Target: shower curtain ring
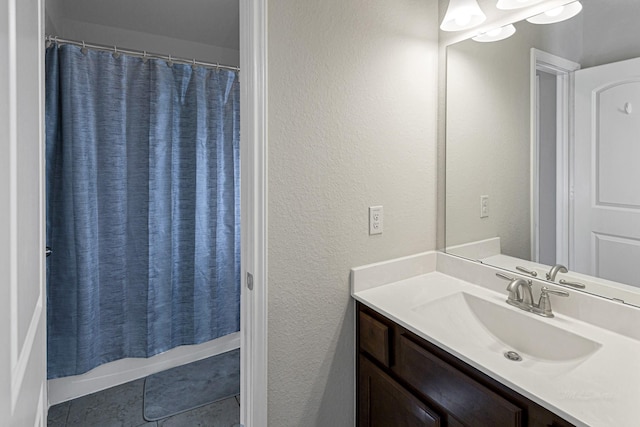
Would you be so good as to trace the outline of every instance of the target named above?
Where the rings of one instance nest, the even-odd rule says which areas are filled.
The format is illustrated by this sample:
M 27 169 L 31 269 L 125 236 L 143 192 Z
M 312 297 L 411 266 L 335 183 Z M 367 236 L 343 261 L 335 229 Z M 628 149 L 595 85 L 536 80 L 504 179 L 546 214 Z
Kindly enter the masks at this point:
M 147 63 L 148 59 L 146 50 L 144 51 L 143 52 L 143 58 L 142 56 L 143 63 Z
M 168 56 L 168 60 L 167 65 L 171 67 L 173 66 L 173 61 L 170 53 Z
M 195 58 L 192 61 L 192 68 L 194 71 L 197 67 L 196 61 Z
M 84 39 L 82 42 L 82 46 L 81 51 L 83 54 L 87 54 L 88 50 L 86 46 Z
M 120 56 L 119 52 L 117 50 L 117 46 L 114 46 L 114 51 L 113 55 L 112 55 L 114 59 L 118 59 Z

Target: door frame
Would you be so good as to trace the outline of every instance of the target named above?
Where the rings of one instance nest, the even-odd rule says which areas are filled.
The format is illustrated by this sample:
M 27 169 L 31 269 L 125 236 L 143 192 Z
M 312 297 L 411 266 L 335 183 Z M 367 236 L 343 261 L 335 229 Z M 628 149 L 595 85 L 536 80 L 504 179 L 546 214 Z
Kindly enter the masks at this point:
M 267 426 L 267 13 L 267 0 L 240 0 L 241 122 L 241 202 L 242 222 L 241 253 L 242 259 L 241 306 L 241 422 L 248 427 Z M 0 352 L 0 361 L 4 365 L 1 369 L 14 366 L 18 348 L 12 340 L 6 352 Z M 15 0 L 8 0 L 7 7 L 8 16 L 2 11 L 0 16 L 6 16 L 11 38 L 15 31 Z M 44 55 L 44 16 L 43 3 L 38 3 L 40 10 L 38 33 L 40 52 Z M 38 413 L 37 418 L 41 423 L 46 416 L 47 398 L 45 387 L 40 394 L 41 409 L 31 408 Z M 37 163 L 43 165 L 44 157 L 43 118 L 39 120 L 41 145 Z M 44 109 L 44 75 L 41 60 L 39 88 L 41 96 L 40 109 Z M 11 241 L 16 241 L 15 227 L 10 227 L 12 219 L 6 218 L 8 227 L 0 228 L 1 235 L 8 231 Z M 14 118 L 15 111 L 4 108 L 4 103 L 0 103 L 1 117 Z M 16 294 L 5 289 L 0 294 L 11 298 L 11 311 L 16 310 L 16 304 L 11 295 Z M 0 211 L 0 217 L 4 217 L 15 209 L 15 199 L 6 210 Z M 46 335 L 32 344 L 46 349 Z M 39 254 L 39 270 L 44 275 L 44 254 Z M 44 212 L 42 209 L 40 223 L 42 238 L 44 235 Z M 9 259 L 15 264 L 15 259 L 3 251 L 3 265 Z M 246 285 L 249 273 L 254 280 L 250 290 Z M 40 314 L 43 320 L 46 308 L 43 304 Z M 16 380 L 4 381 L 16 386 Z M 43 184 L 40 197 L 43 201 Z M 10 180 L 4 180 L 3 185 L 7 185 Z M 46 372 L 41 380 L 46 381 Z
M 5 345 L 0 352 L 0 410 L 3 425 L 15 426 L 29 425 L 46 426 L 47 404 L 46 367 L 46 332 L 45 253 L 44 85 L 44 4 L 42 0 L 34 0 L 22 3 L 17 0 L 0 1 L 0 90 L 0 126 L 4 131 L 0 139 L 0 199 L 3 205 L 0 209 L 0 308 L 5 316 L 0 327 L 0 334 Z M 29 215 L 24 218 L 20 217 L 26 206 L 19 206 L 23 192 L 33 190 L 33 184 L 37 185 L 37 192 L 30 194 Z M 29 180 L 18 173 L 25 164 L 29 165 Z M 27 228 L 32 236 L 22 235 Z M 27 295 L 21 295 L 21 290 L 28 290 Z M 21 72 L 21 66 L 30 70 Z M 18 150 L 21 145 L 25 151 Z M 20 304 L 24 300 L 28 305 Z M 32 185 L 23 186 L 25 182 Z
M 571 112 L 573 108 L 573 73 L 580 68 L 580 64 L 535 48 L 531 48 L 530 55 L 530 168 L 530 192 L 531 256 L 533 261 L 538 262 L 539 258 L 539 217 L 538 208 L 540 195 L 539 191 L 539 143 L 538 120 L 538 85 L 537 72 L 541 71 L 556 76 L 556 142 L 557 146 L 556 157 L 556 263 L 567 265 L 569 254 L 569 223 L 571 204 L 571 194 L 570 181 L 573 133 Z
M 240 0 L 240 25 L 241 155 L 241 265 L 241 409 L 240 422 L 247 427 L 267 427 L 267 329 L 268 325 L 267 296 L 267 115 L 267 0 Z

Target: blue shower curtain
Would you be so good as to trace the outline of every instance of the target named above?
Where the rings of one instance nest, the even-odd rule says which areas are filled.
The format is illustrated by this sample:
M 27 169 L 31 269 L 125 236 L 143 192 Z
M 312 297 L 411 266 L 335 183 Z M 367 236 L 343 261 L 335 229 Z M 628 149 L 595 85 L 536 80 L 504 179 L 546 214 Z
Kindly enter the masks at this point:
M 181 345 L 201 343 L 239 330 L 240 286 L 239 123 L 238 73 L 151 60 L 94 50 L 83 51 L 76 45 L 53 46 L 46 51 L 47 244 L 53 251 L 47 264 L 48 378 L 80 374 L 106 362 L 127 357 L 148 357 Z

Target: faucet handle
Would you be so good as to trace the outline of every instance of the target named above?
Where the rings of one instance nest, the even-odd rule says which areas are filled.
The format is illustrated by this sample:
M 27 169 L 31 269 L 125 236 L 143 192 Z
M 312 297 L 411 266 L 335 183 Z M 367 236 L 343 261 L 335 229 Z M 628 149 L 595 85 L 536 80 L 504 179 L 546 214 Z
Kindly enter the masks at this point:
M 515 277 L 511 277 L 505 274 L 499 272 L 495 274 L 498 277 L 505 280 L 512 281 L 517 279 Z
M 519 271 L 529 275 L 533 277 L 537 277 L 537 272 L 533 270 L 530 270 L 524 267 L 520 266 L 516 266 L 515 268 Z
M 586 287 L 586 285 L 582 283 L 578 282 L 574 282 L 563 280 L 565 279 L 560 279 L 559 281 L 559 285 L 560 284 L 576 288 L 581 289 L 587 288 Z
M 545 286 L 543 286 L 541 291 L 542 295 L 551 294 L 564 297 L 569 297 L 570 294 L 566 291 L 560 290 L 552 290 Z
M 554 317 L 552 310 L 550 301 L 549 294 L 565 297 L 567 297 L 571 294 L 565 291 L 552 290 L 545 286 L 542 286 L 541 294 L 536 312 L 540 315 L 546 317 L 550 318 Z

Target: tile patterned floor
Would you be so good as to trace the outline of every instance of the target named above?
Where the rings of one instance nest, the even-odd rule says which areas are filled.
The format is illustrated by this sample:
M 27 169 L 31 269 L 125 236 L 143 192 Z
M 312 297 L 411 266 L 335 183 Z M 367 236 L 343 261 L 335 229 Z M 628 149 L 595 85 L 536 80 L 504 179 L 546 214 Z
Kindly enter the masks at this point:
M 217 427 L 231 427 L 239 423 L 240 411 L 239 396 L 233 397 L 182 413 L 158 421 L 148 422 L 143 417 L 143 401 L 144 379 L 131 382 L 51 407 L 48 416 L 48 427 Z

